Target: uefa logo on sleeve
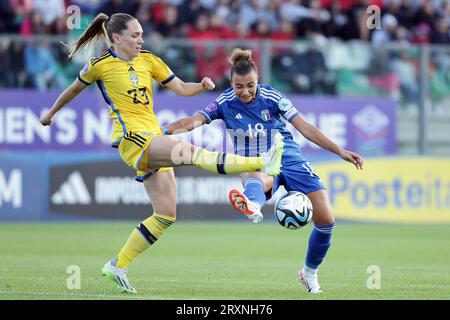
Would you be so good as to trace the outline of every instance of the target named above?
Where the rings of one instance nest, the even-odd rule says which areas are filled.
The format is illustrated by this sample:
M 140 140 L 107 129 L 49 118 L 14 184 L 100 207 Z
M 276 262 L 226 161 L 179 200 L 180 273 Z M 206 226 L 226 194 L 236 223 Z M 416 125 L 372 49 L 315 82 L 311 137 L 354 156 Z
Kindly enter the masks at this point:
M 211 112 L 212 112 L 216 110 L 217 110 L 217 104 L 214 102 L 210 103 L 206 108 L 206 111 Z

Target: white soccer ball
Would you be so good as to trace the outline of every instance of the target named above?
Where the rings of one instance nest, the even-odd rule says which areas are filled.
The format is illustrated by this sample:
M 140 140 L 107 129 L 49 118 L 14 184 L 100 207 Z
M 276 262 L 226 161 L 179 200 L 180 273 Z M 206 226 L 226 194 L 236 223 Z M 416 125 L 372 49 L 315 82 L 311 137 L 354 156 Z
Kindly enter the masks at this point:
M 290 229 L 298 229 L 306 225 L 311 219 L 313 215 L 313 207 L 311 202 L 309 198 L 303 193 L 296 191 L 290 191 L 279 199 L 276 201 L 274 210 L 276 218 L 279 223 L 284 227 Z

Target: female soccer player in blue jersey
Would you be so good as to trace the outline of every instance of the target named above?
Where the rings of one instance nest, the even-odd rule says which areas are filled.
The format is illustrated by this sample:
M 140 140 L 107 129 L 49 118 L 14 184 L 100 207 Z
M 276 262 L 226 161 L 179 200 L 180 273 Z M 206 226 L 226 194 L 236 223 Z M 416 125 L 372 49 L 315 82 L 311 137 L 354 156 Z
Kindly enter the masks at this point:
M 77 79 L 59 96 L 49 111 L 43 114 L 40 121 L 44 125 L 50 125 L 56 113 L 89 85 L 95 82 L 100 90 L 109 108 L 114 124 L 111 144 L 116 148 L 123 161 L 137 172 L 136 179 L 142 182 L 153 206 L 154 213 L 134 230 L 116 257 L 104 265 L 102 274 L 117 285 L 120 290 L 131 293 L 137 292 L 129 283 L 126 274 L 128 265 L 141 253 L 153 245 L 176 219 L 176 184 L 172 166 L 193 165 L 213 173 L 230 174 L 251 171 L 263 171 L 271 175 L 276 175 L 280 172 L 283 143 L 282 138 L 277 139 L 275 146 L 266 154 L 256 157 L 243 157 L 233 154 L 213 152 L 192 145 L 186 142 L 176 142 L 162 134 L 153 107 L 152 81 L 154 80 L 181 96 L 191 96 L 214 88 L 214 84 L 209 78 L 205 78 L 199 83 L 186 83 L 179 79 L 160 58 L 143 49 L 143 31 L 141 25 L 132 15 L 117 13 L 109 17 L 104 14 L 99 14 L 71 48 L 69 57 L 71 57 L 92 41 L 103 36 L 111 46 L 100 55 L 89 60 L 79 74 Z
M 313 220 L 315 225 L 310 236 L 305 265 L 299 270 L 298 280 L 305 285 L 309 293 L 322 293 L 318 280 L 317 271 L 331 244 L 331 235 L 335 222 L 329 198 L 322 182 L 302 153 L 298 144 L 294 141 L 283 120 L 287 120 L 307 139 L 328 150 L 337 154 L 343 159 L 352 163 L 358 169 L 362 169 L 363 159 L 360 155 L 343 149 L 331 141 L 318 129 L 304 120 L 288 98 L 268 85 L 258 84 L 258 70 L 251 58 L 251 51 L 247 50 L 235 49 L 230 57 L 231 69 L 231 87 L 225 91 L 202 111 L 188 118 L 181 119 L 163 128 L 167 135 L 191 129 L 221 118 L 233 135 L 232 139 L 236 153 L 244 156 L 257 155 L 269 149 L 276 132 L 282 133 L 285 143 L 280 176 L 273 177 L 257 172 L 240 174 L 245 189 L 244 194 L 235 189 L 230 191 L 229 198 L 234 209 L 243 214 L 256 223 L 262 221 L 261 208 L 281 184 L 288 191 L 299 191 L 305 193 L 312 202 L 314 210 Z

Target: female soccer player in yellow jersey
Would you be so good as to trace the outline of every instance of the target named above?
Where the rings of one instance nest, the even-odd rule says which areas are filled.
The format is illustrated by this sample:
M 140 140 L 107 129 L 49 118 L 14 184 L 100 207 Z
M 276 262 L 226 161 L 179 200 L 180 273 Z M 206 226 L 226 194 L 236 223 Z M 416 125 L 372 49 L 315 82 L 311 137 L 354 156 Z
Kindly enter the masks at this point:
M 229 174 L 260 171 L 270 175 L 279 175 L 284 142 L 280 134 L 275 144 L 268 152 L 258 157 L 244 157 L 233 154 L 208 151 L 185 142 L 175 141 L 163 135 L 153 109 L 152 78 L 179 95 L 192 96 L 215 87 L 211 79 L 205 78 L 199 83 L 186 83 L 176 77 L 162 60 L 149 52 L 142 49 L 143 42 L 143 33 L 141 25 L 133 16 L 122 13 L 114 14 L 110 17 L 101 13 L 93 21 L 77 41 L 70 46 L 70 58 L 92 41 L 104 36 L 110 47 L 106 51 L 89 61 L 80 72 L 77 79 L 59 96 L 49 111 L 42 114 L 40 122 L 45 126 L 51 125 L 54 115 L 91 83 L 96 82 L 110 110 L 110 115 L 114 122 L 112 141 L 112 146 L 118 148 L 118 152 L 125 163 L 137 171 L 137 180 L 142 181 L 153 206 L 154 213 L 134 230 L 116 258 L 106 263 L 102 269 L 102 275 L 114 282 L 121 291 L 132 293 L 137 291 L 129 284 L 126 274 L 129 263 L 158 239 L 162 234 L 176 219 L 176 184 L 172 166 L 192 165 L 213 173 Z

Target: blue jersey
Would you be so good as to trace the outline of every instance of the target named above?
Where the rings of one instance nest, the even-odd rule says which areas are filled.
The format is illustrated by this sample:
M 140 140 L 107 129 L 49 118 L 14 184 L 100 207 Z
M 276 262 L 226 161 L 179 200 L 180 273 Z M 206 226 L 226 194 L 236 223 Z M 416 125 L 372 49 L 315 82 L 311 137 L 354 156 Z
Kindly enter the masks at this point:
M 258 156 L 269 149 L 272 143 L 272 139 L 276 132 L 280 132 L 283 135 L 285 143 L 285 151 L 284 156 L 294 155 L 303 158 L 299 145 L 294 141 L 292 135 L 286 128 L 286 121 L 292 121 L 299 113 L 288 98 L 278 91 L 267 85 L 259 84 L 257 88 L 256 99 L 250 103 L 244 103 L 237 98 L 232 87 L 226 90 L 213 102 L 200 112 L 206 119 L 207 123 L 217 119 L 223 120 L 232 139 L 235 153 L 244 156 Z
M 279 186 L 283 185 L 287 191 L 300 191 L 306 194 L 325 188 L 320 178 L 304 157 L 299 146 L 293 139 L 292 134 L 286 129 L 286 121 L 292 121 L 299 113 L 288 98 L 278 91 L 267 85 L 258 84 L 256 98 L 252 103 L 244 103 L 237 98 L 232 87 L 226 90 L 213 102 L 200 112 L 206 119 L 207 123 L 217 119 L 223 120 L 232 139 L 236 154 L 247 156 L 258 156 L 270 148 L 273 137 L 277 131 L 283 135 L 285 144 L 282 160 L 282 167 L 280 175 L 274 177 L 274 184 L 272 192 L 276 192 Z M 271 198 L 271 194 L 266 194 L 267 198 Z

